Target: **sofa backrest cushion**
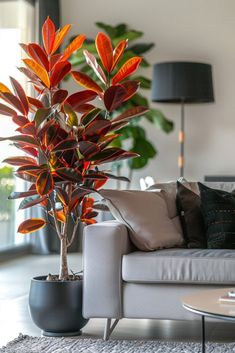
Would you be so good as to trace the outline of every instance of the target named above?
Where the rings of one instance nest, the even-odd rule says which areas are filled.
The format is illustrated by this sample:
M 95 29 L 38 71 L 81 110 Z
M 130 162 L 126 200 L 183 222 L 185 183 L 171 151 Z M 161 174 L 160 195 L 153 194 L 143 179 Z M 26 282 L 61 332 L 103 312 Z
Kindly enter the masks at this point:
M 207 238 L 207 247 L 213 249 L 235 249 L 235 198 L 234 194 L 223 190 L 219 190 L 210 188 L 200 183 L 199 182 L 199 186 L 201 195 L 201 207 L 204 220 L 206 228 Z
M 166 203 L 160 192 L 156 192 L 128 190 L 111 190 L 105 189 L 99 191 L 101 195 L 106 201 L 109 208 L 115 218 L 126 225 L 128 227 L 131 239 L 137 248 L 141 250 L 148 251 L 164 248 L 169 248 L 182 246 L 183 242 L 183 236 L 179 224 L 177 224 L 177 220 L 172 221 L 169 216 Z
M 183 185 L 183 184 L 177 181 L 177 191 L 176 200 L 177 208 L 179 212 L 181 223 L 186 244 L 188 248 L 207 248 L 207 243 L 203 216 L 201 210 L 201 199 L 199 195 Z

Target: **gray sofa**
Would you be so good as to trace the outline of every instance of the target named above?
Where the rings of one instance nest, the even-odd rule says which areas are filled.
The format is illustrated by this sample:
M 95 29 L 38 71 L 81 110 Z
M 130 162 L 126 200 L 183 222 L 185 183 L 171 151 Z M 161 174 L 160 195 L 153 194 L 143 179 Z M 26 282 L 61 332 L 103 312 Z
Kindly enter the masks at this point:
M 166 249 L 148 252 L 137 251 L 133 246 L 129 238 L 127 226 L 117 221 L 107 221 L 85 227 L 84 235 L 84 284 L 83 315 L 87 318 L 107 318 L 104 339 L 108 338 L 119 319 L 126 318 L 159 319 L 178 319 L 182 320 L 195 318 L 195 315 L 184 309 L 181 303 L 181 298 L 194 292 L 208 289 L 212 289 L 235 285 L 235 250 L 220 249 L 216 250 L 204 249 Z M 229 191 L 234 185 L 223 187 Z M 115 319 L 114 324 L 111 326 L 111 319 Z

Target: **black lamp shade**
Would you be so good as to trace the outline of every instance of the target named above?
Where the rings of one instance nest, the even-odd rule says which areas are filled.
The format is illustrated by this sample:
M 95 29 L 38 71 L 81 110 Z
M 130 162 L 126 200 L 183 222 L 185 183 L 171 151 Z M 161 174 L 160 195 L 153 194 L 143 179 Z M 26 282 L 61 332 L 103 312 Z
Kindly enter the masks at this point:
M 212 76 L 212 69 L 211 65 L 202 63 L 192 62 L 165 62 L 163 63 L 158 63 L 154 65 L 152 88 L 152 101 L 167 103 L 178 103 L 182 102 L 189 103 L 200 103 L 213 102 L 214 98 Z

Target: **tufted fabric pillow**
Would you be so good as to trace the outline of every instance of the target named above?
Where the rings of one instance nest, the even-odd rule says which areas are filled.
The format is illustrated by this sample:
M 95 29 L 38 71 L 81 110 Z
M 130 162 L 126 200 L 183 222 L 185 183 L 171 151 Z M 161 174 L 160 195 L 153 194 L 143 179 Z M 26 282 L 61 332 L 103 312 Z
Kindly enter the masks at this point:
M 176 202 L 179 213 L 184 236 L 186 244 L 188 248 L 206 248 L 207 244 L 205 232 L 203 216 L 201 210 L 200 206 L 201 204 L 201 200 L 200 196 L 179 182 L 177 182 L 177 191 Z
M 206 228 L 207 238 L 207 244 L 208 248 L 215 249 L 235 249 L 235 198 L 234 194 L 222 190 L 212 189 L 198 182 L 201 196 L 201 208 Z
M 180 247 L 183 243 L 183 238 L 181 232 L 178 231 L 176 226 L 169 217 L 166 202 L 160 195 L 154 192 L 145 191 L 123 190 L 111 190 L 106 189 L 98 191 L 106 201 L 109 208 L 115 218 L 126 225 L 129 230 L 130 238 L 137 248 L 141 250 L 148 251 L 164 248 Z

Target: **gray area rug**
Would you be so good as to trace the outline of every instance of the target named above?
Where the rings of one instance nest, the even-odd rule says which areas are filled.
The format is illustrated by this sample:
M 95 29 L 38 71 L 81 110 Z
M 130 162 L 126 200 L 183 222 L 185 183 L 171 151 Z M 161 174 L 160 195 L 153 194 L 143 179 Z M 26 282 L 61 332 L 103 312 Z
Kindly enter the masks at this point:
M 73 338 L 57 338 L 35 337 L 20 335 L 19 337 L 7 344 L 7 346 L 0 349 L 0 353 L 125 353 L 201 353 L 201 343 L 176 342 L 150 341 L 116 340 L 110 340 L 106 342 L 101 339 Z M 220 344 L 216 343 L 207 343 L 206 349 L 206 353 L 230 353 L 235 352 L 235 343 Z

